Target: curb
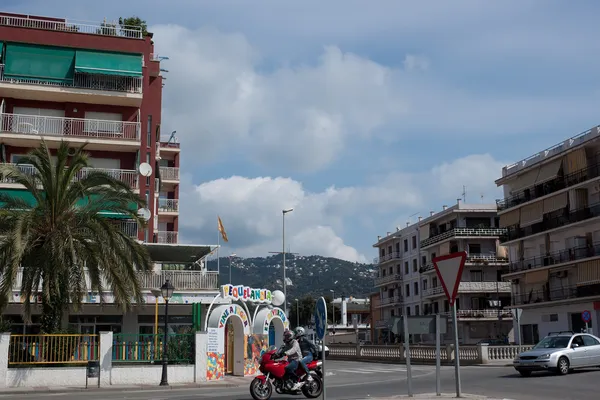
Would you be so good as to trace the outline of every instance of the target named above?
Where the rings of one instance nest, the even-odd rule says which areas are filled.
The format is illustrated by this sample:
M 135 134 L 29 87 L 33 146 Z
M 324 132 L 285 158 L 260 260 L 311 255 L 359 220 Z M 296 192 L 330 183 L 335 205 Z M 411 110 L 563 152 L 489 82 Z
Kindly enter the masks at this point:
M 242 386 L 240 384 L 215 382 L 213 383 L 207 383 L 188 385 L 151 386 L 149 385 L 133 386 L 121 387 L 117 386 L 99 387 L 95 386 L 86 388 L 84 387 L 73 387 L 51 388 L 44 387 L 32 388 L 25 388 L 21 390 L 15 390 L 14 388 L 6 390 L 0 390 L 0 396 L 11 395 L 27 395 L 36 394 L 41 392 L 48 393 L 63 393 L 92 392 L 96 393 L 101 392 L 109 392 L 156 391 L 163 391 L 187 389 L 197 389 L 214 387 L 225 388 L 237 388 Z

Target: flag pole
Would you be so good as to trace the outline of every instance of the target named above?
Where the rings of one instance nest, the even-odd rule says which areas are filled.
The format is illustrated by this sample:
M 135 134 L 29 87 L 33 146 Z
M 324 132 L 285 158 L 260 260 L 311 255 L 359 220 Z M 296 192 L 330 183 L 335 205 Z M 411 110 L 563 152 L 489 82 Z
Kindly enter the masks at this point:
M 220 259 L 219 255 L 220 245 L 220 233 L 218 230 L 217 235 L 218 233 L 217 240 L 217 253 L 216 251 L 217 259 L 217 271 L 218 273 L 217 278 L 219 284 L 220 282 Z

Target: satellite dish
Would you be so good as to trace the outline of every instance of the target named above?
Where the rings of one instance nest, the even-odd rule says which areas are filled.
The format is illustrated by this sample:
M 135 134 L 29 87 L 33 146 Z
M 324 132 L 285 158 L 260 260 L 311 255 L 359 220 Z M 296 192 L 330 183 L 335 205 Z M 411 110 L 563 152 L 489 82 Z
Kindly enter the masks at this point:
M 152 168 L 150 164 L 144 162 L 139 165 L 138 170 L 141 175 L 145 177 L 148 177 L 152 175 Z
M 272 292 L 272 302 L 274 306 L 279 306 L 283 304 L 285 300 L 285 296 L 283 292 L 278 290 Z
M 149 209 L 145 208 L 140 208 L 138 211 L 138 216 L 142 218 L 146 221 L 147 221 L 150 219 L 151 215 L 151 213 Z

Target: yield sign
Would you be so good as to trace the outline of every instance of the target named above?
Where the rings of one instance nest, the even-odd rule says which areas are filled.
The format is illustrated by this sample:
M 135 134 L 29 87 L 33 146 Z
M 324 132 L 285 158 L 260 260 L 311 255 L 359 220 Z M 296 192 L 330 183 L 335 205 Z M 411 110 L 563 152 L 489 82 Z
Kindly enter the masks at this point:
M 448 299 L 450 305 L 453 305 L 456 297 L 460 282 L 464 265 L 467 257 L 467 253 L 463 251 L 437 257 L 432 260 L 438 276 L 440 280 L 445 293 Z

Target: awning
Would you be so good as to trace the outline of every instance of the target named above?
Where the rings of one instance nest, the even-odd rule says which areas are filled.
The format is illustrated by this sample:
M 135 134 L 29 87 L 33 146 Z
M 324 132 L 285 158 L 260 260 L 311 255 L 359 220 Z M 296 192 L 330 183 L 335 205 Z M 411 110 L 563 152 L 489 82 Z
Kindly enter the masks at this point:
M 559 194 L 543 200 L 543 214 L 547 214 L 567 207 L 568 199 L 568 192 L 564 192 Z
M 425 225 L 420 227 L 419 230 L 419 240 L 423 240 L 428 239 L 430 235 L 430 231 L 429 224 L 427 224 Z
M 0 41 L 0 61 L 2 61 L 3 57 L 2 58 L 3 54 L 4 42 L 2 41 Z
M 587 168 L 587 157 L 586 153 L 585 148 L 581 148 L 568 153 L 565 157 L 563 163 L 563 167 L 565 171 L 565 174 L 570 174 Z
M 548 282 L 549 272 L 546 268 L 546 270 L 535 271 L 526 273 L 525 278 L 525 283 L 528 284 L 542 284 Z
M 518 225 L 520 221 L 520 209 L 517 209 L 500 215 L 500 219 L 499 224 L 500 228 L 504 228 L 515 225 Z
M 7 78 L 24 79 L 53 82 L 73 81 L 75 51 L 73 49 L 25 44 L 7 43 L 6 45 L 4 75 Z
M 543 207 L 543 202 L 537 202 L 532 204 L 521 207 L 521 211 L 520 226 L 523 227 L 529 226 L 542 221 L 544 212 Z
M 600 260 L 593 260 L 582 263 L 578 265 L 578 274 L 577 285 L 580 286 L 600 283 Z
M 163 263 L 193 263 L 206 256 L 210 253 L 215 246 L 205 245 L 166 244 L 158 243 L 144 243 L 149 252 L 151 258 L 154 262 Z
M 131 54 L 85 50 L 77 50 L 75 58 L 75 72 L 83 73 L 137 77 L 142 77 L 142 56 L 138 54 Z
M 538 185 L 546 182 L 556 178 L 562 165 L 562 159 L 557 159 L 540 167 L 538 175 L 535 184 Z
M 534 186 L 538 176 L 539 168 L 534 168 L 533 170 L 523 174 L 517 177 L 513 182 L 509 181 L 509 185 L 512 193 L 514 193 L 530 187 Z

